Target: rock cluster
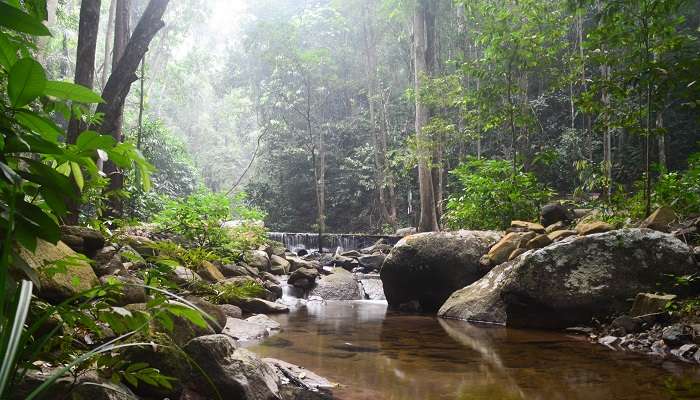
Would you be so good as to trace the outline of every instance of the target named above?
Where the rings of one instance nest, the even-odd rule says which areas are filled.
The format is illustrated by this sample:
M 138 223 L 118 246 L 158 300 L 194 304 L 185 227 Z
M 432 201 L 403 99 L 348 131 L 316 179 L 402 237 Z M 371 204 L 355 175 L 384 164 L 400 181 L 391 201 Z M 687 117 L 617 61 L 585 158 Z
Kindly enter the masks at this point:
M 172 315 L 168 328 L 159 320 L 152 320 L 150 329 L 157 334 L 167 334 L 172 342 L 183 349 L 184 353 L 157 346 L 131 347 L 121 354 L 125 360 L 134 363 L 144 362 L 166 375 L 177 379 L 170 389 L 146 385 L 131 386 L 128 382 L 113 383 L 96 376 L 81 376 L 77 378 L 62 378 L 54 387 L 58 395 L 68 388 L 80 398 L 112 399 L 116 400 L 145 398 L 205 399 L 220 393 L 231 399 L 268 399 L 333 398 L 329 391 L 332 384 L 306 370 L 309 379 L 290 380 L 285 374 L 302 368 L 276 360 L 262 360 L 252 353 L 238 347 L 238 342 L 259 339 L 279 331 L 281 324 L 264 315 L 289 311 L 288 306 L 274 301 L 282 296 L 282 287 L 277 276 L 309 266 L 317 275 L 322 265 L 317 261 L 300 259 L 277 246 L 267 246 L 247 253 L 244 262 L 228 265 L 204 261 L 194 270 L 180 266 L 173 267 L 170 278 L 180 286 L 180 301 L 193 305 L 207 314 L 208 326 L 202 327 L 183 317 Z M 148 229 L 124 234 L 117 243 L 108 243 L 101 233 L 88 228 L 63 226 L 61 240 L 56 245 L 40 240 L 34 253 L 20 248 L 18 260 L 28 270 L 34 270 L 41 283 L 40 299 L 57 304 L 103 282 L 120 282 L 125 284 L 122 291 L 116 295 L 114 306 L 123 307 L 124 312 L 144 311 L 150 299 L 139 276 L 142 269 L 147 266 L 146 258 L 155 256 L 157 247 Z M 230 299 L 231 304 L 214 304 L 190 294 L 189 289 L 198 280 L 222 285 L 244 282 L 256 282 L 265 288 L 260 298 Z M 32 372 L 17 390 L 18 399 L 48 377 L 52 371 Z M 61 323 L 60 319 L 47 321 L 47 330 Z M 245 312 L 255 314 L 244 319 Z M 360 256 L 375 256 L 372 252 Z

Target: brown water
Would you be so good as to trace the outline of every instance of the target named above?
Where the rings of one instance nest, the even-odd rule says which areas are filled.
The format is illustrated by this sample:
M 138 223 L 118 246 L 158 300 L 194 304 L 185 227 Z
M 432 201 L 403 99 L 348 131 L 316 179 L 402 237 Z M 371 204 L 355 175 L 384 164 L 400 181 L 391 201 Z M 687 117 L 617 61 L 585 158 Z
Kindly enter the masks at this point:
M 343 385 L 333 392 L 341 399 L 431 400 L 435 399 L 494 400 L 526 399 L 599 400 L 624 400 L 700 399 L 700 369 L 673 362 L 656 362 L 646 357 L 609 351 L 599 346 L 592 345 L 576 337 L 557 333 L 478 326 L 456 321 L 447 321 L 428 316 L 408 316 L 387 312 L 385 304 L 370 302 L 310 302 L 307 307 L 302 307 L 289 314 L 273 317 L 283 325 L 283 332 L 255 345 L 251 349 L 262 356 L 278 358 L 300 365 Z

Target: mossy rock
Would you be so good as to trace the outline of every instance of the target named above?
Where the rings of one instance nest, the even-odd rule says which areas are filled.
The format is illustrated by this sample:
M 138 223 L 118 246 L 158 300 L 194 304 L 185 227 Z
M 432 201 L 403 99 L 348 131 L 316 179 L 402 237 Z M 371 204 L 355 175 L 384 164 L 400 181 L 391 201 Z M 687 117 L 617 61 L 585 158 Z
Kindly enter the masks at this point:
M 21 263 L 37 272 L 39 278 L 40 288 L 38 297 L 55 304 L 99 285 L 99 281 L 90 264 L 85 259 L 80 259 L 76 252 L 60 241 L 55 245 L 39 239 L 35 251 L 31 252 L 23 247 L 18 250 L 19 256 L 16 262 Z M 51 270 L 57 261 L 68 261 L 64 271 L 56 272 Z

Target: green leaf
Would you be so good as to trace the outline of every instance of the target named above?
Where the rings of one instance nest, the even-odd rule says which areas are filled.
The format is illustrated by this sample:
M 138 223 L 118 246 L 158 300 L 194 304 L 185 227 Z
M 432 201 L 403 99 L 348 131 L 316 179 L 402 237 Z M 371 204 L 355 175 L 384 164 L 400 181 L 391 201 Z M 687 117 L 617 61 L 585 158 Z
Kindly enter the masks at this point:
M 37 62 L 31 58 L 23 58 L 15 63 L 9 72 L 8 85 L 8 95 L 13 107 L 23 107 L 42 94 L 46 85 L 46 77 L 43 67 Z
M 103 103 L 104 101 L 100 96 L 87 87 L 81 85 L 68 82 L 58 81 L 47 81 L 44 91 L 44 95 L 55 97 L 60 99 L 69 100 L 82 103 Z
M 46 26 L 38 19 L 10 5 L 0 1 L 0 25 L 16 31 L 39 36 L 51 36 L 50 32 Z
M 16 56 L 17 48 L 8 40 L 6 35 L 0 33 L 0 63 L 8 72 L 17 60 Z
M 84 179 L 81 168 L 79 164 L 75 162 L 70 162 L 71 168 L 74 178 L 75 181 L 79 189 L 82 191 L 84 186 Z
M 115 142 L 114 138 L 109 135 L 103 135 L 97 132 L 88 130 L 81 133 L 75 142 L 79 152 L 91 152 L 97 149 L 102 149 L 106 150 L 110 149 L 114 146 Z
M 19 123 L 25 127 L 41 135 L 44 139 L 55 142 L 63 134 L 62 130 L 51 121 L 27 110 L 21 110 L 16 114 L 16 118 Z

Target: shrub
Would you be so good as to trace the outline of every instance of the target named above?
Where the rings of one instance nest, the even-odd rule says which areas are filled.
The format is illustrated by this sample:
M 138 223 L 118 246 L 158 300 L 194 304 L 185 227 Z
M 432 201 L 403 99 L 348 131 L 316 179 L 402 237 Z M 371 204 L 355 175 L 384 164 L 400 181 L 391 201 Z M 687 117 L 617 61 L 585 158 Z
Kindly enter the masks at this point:
M 447 227 L 454 229 L 460 228 L 479 229 L 504 229 L 508 227 L 511 221 L 515 219 L 526 220 L 535 220 L 538 216 L 540 207 L 548 201 L 553 194 L 551 190 L 539 183 L 533 174 L 524 172 L 520 167 L 514 173 L 511 165 L 508 161 L 500 160 L 481 160 L 471 159 L 449 172 L 455 179 L 453 194 L 448 197 L 443 221 Z
M 195 245 L 200 247 L 221 245 L 226 239 L 225 231 L 221 227 L 221 223 L 230 217 L 229 202 L 225 195 L 200 190 L 182 199 L 174 199 L 167 201 L 163 210 L 157 214 L 154 220 L 162 230 L 178 235 Z

